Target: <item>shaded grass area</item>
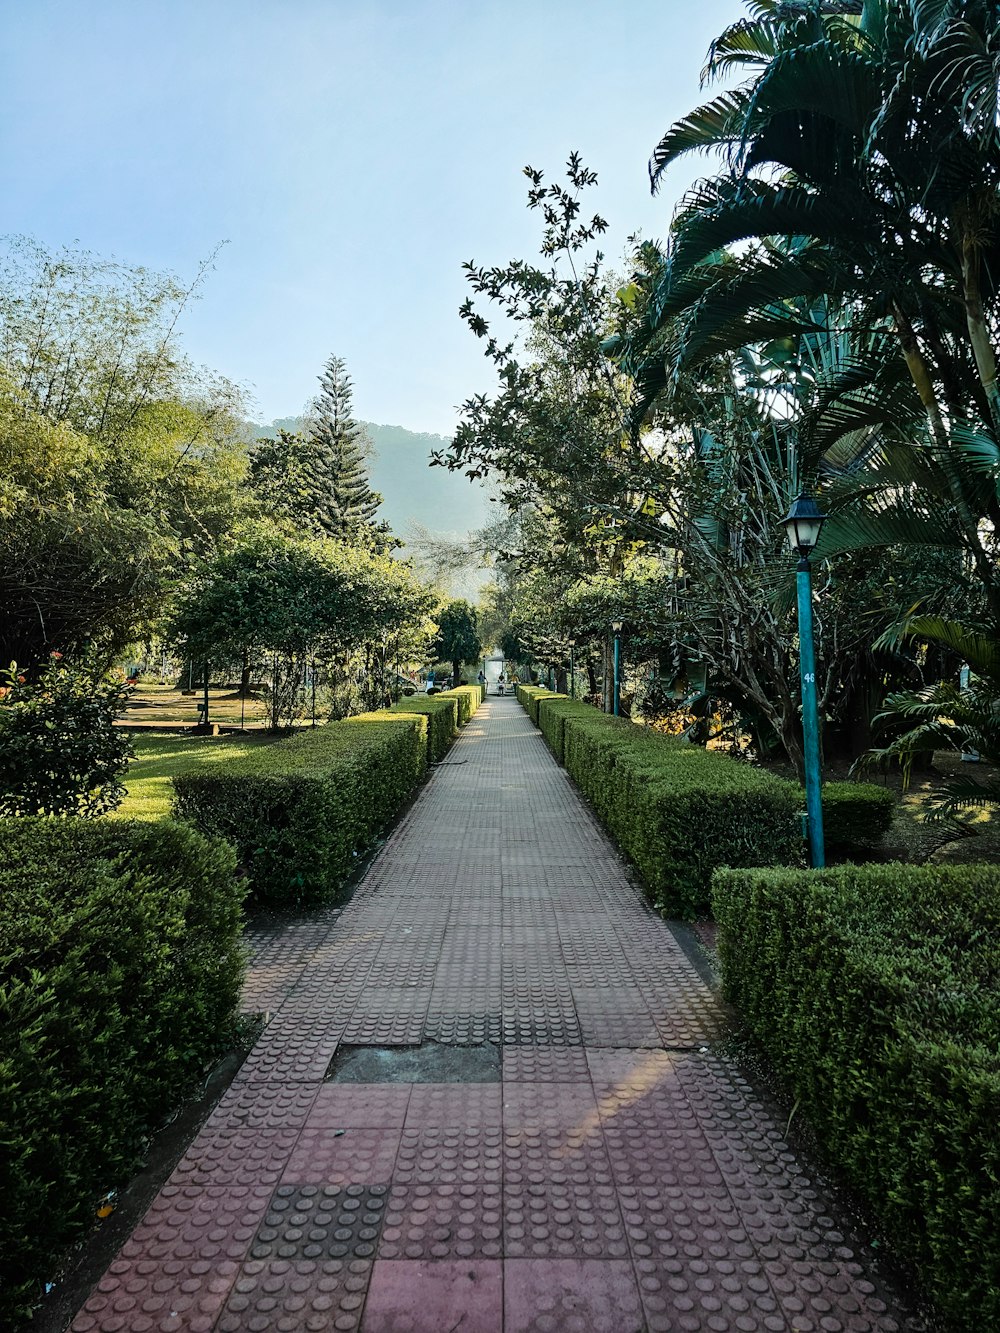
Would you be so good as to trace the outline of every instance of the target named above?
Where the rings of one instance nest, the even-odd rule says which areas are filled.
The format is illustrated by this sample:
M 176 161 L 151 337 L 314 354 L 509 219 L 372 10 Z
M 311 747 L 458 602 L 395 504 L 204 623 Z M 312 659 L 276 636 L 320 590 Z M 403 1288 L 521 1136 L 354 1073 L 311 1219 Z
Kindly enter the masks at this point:
M 132 762 L 125 780 L 127 794 L 123 804 L 110 816 L 153 822 L 169 816 L 174 793 L 172 779 L 178 774 L 191 772 L 239 758 L 264 745 L 272 744 L 278 737 L 259 735 L 224 736 L 214 737 L 141 734 L 134 736 L 136 758 Z
M 200 689 L 194 694 L 185 694 L 171 686 L 144 682 L 132 694 L 122 716 L 123 725 L 196 725 L 201 718 L 197 707 L 203 700 L 203 693 Z M 216 723 L 232 725 L 266 726 L 268 709 L 266 699 L 255 694 L 244 701 L 235 690 L 210 686 L 209 693 L 210 720 Z

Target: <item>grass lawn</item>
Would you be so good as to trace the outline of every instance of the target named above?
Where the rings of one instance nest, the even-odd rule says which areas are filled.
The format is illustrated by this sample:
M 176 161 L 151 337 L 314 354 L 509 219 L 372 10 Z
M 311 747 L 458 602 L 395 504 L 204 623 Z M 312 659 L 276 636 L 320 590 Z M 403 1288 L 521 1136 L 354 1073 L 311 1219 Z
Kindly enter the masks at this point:
M 168 816 L 173 796 L 172 778 L 177 774 L 187 772 L 204 765 L 215 765 L 244 755 L 263 744 L 271 744 L 275 738 L 268 736 L 240 736 L 196 737 L 147 734 L 138 734 L 133 738 L 137 757 L 131 764 L 125 779 L 127 797 L 111 817 L 155 821 Z
M 194 695 L 186 695 L 170 686 L 147 683 L 139 686 L 133 693 L 122 715 L 123 723 L 146 723 L 194 726 L 199 720 L 198 705 L 203 701 L 203 692 L 199 689 Z M 217 723 L 237 725 L 241 723 L 249 727 L 265 726 L 267 722 L 267 703 L 263 698 L 253 697 L 243 701 L 234 690 L 214 687 L 209 689 L 210 720 Z

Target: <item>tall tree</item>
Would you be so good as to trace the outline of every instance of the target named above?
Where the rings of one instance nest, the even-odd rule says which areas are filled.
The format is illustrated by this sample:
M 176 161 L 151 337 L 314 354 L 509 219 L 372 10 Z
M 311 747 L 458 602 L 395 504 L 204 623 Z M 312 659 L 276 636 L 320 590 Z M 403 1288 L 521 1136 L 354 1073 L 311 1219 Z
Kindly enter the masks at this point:
M 452 662 L 453 684 L 459 684 L 462 664 L 477 661 L 482 651 L 482 646 L 477 630 L 477 616 L 475 608 L 463 600 L 454 600 L 447 604 L 438 615 L 438 631 L 433 650 L 438 659 Z
M 366 439 L 364 429 L 353 417 L 352 384 L 343 359 L 335 356 L 330 358 L 324 373 L 320 378 L 321 391 L 314 405 L 314 418 L 309 439 L 314 448 L 313 474 L 317 489 L 314 519 L 322 532 L 334 538 L 381 537 L 383 545 L 387 529 L 374 521 L 382 496 L 371 490 L 365 456 Z

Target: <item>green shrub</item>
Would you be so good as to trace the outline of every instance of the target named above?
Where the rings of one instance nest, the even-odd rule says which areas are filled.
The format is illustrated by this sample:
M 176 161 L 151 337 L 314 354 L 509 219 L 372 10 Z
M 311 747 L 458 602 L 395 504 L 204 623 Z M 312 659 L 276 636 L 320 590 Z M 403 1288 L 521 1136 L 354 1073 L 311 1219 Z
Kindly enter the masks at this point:
M 562 762 L 619 847 L 635 865 L 656 908 L 665 914 L 688 916 L 708 910 L 712 872 L 720 865 L 755 866 L 796 862 L 802 854 L 798 813 L 801 797 L 794 785 L 721 755 L 604 714 L 590 706 L 547 691 L 526 686 L 519 697 L 533 715 L 553 753 Z
M 849 782 L 825 783 L 822 791 L 824 832 L 825 841 L 831 849 L 866 849 L 877 845 L 891 826 L 896 808 L 896 797 L 889 789 L 873 784 Z M 805 809 L 805 792 L 799 796 Z
M 551 696 L 551 692 L 545 688 L 536 686 L 528 686 L 517 684 L 515 688 L 515 696 L 528 713 L 533 723 L 538 726 L 538 703 L 540 699 Z
M 559 763 L 564 763 L 564 731 L 566 719 L 570 717 L 583 718 L 593 715 L 594 711 L 590 705 L 575 701 L 564 695 L 558 694 L 539 695 L 535 703 L 539 728 L 547 744 Z
M 868 1200 L 900 1250 L 916 1265 L 935 1300 L 957 1330 L 1000 1329 L 1000 1065 L 1000 877 L 995 866 L 927 867 L 888 865 L 809 871 L 721 871 L 715 877 L 714 896 L 725 988 L 785 1078 L 833 1157 Z
M 439 762 L 447 752 L 458 729 L 459 715 L 459 700 L 455 692 L 443 692 L 434 696 L 418 695 L 405 697 L 394 706 L 392 711 L 419 715 L 427 718 L 429 745 L 428 760 L 432 763 Z
M 212 770 L 175 776 L 175 813 L 205 833 L 224 836 L 236 847 L 239 863 L 257 900 L 277 903 L 319 903 L 331 901 L 350 877 L 359 857 L 410 796 L 426 770 L 428 723 L 444 717 L 450 729 L 457 701 L 414 699 L 404 699 L 390 711 L 368 714 L 300 733 Z
M 482 688 L 477 684 L 475 685 L 463 685 L 443 692 L 438 698 L 455 698 L 458 703 L 458 724 L 463 727 L 469 722 L 482 700 Z
M 180 1101 L 228 1036 L 242 979 L 241 904 L 245 889 L 235 879 L 233 850 L 176 824 L 27 818 L 0 821 L 0 1103 L 3 1123 L 0 1162 L 0 1325 L 10 1328 L 36 1303 L 62 1249 L 92 1226 L 97 1199 L 126 1180 L 138 1162 L 144 1139 Z
M 99 815 L 118 806 L 126 794 L 122 780 L 133 752 L 128 732 L 114 725 L 131 688 L 123 679 L 109 680 L 101 667 L 87 657 L 72 663 L 54 652 L 36 676 L 19 673 L 16 668 L 0 671 L 0 815 Z

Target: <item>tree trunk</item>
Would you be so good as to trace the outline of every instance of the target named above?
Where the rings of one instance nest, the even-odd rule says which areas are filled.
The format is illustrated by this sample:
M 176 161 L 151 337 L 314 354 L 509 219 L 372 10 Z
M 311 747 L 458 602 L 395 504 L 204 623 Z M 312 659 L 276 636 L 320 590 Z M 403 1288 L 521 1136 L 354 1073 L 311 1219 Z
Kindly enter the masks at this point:
M 983 307 L 980 273 L 980 254 L 976 238 L 966 230 L 962 244 L 963 293 L 968 331 L 978 374 L 989 406 L 991 421 L 996 438 L 1000 442 L 1000 389 L 997 382 L 997 366 Z
M 244 699 L 250 696 L 251 674 L 251 670 L 249 650 L 244 649 L 242 657 L 242 662 L 239 691 L 239 696 Z

